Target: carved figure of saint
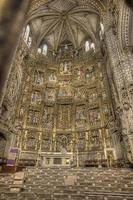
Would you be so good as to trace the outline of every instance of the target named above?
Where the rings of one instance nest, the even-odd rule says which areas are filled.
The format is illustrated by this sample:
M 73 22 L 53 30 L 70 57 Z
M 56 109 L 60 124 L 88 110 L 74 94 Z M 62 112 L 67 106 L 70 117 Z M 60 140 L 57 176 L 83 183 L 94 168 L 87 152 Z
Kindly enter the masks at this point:
M 40 102 L 41 98 L 38 92 L 36 92 L 36 91 L 32 93 L 31 98 L 31 102 L 34 103 Z
M 48 100 L 53 101 L 55 100 L 55 91 L 53 90 L 49 90 L 48 93 Z
M 35 83 L 38 85 L 42 85 L 43 83 L 43 74 L 41 73 L 36 73 L 35 76 Z
M 57 80 L 57 78 L 55 74 L 51 74 L 49 77 L 49 81 L 52 82 L 56 82 Z
M 33 112 L 30 112 L 28 118 L 30 124 L 32 124 L 36 125 L 38 122 L 38 120 L 37 113 Z
M 62 62 L 60 65 L 60 74 L 63 74 L 64 70 L 64 67 Z
M 81 120 L 85 120 L 85 115 L 84 110 L 81 110 L 79 114 L 79 119 Z
M 33 116 L 32 120 L 33 124 L 37 124 L 38 120 L 37 116 Z
M 68 65 L 66 61 L 64 64 L 64 73 L 66 74 L 68 71 Z

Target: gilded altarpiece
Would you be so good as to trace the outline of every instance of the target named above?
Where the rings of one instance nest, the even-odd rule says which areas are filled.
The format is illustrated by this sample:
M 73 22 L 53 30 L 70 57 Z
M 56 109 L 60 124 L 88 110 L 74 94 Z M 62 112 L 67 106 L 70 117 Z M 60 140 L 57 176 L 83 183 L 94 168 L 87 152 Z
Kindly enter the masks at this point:
M 27 71 L 22 89 L 23 93 L 19 100 L 16 118 L 21 121 L 22 126 L 20 132 L 20 137 L 18 137 L 19 142 L 17 142 L 22 151 L 33 151 L 46 153 L 51 152 L 55 153 L 60 152 L 71 153 L 75 156 L 77 151 L 83 155 L 88 155 L 87 159 L 96 159 L 99 153 L 102 159 L 106 159 L 106 150 L 113 150 L 112 139 L 108 131 L 108 124 L 111 108 L 110 102 L 109 100 L 106 76 L 101 58 L 93 60 L 78 62 L 71 59 L 63 59 L 59 62 L 55 62 L 48 64 L 37 64 L 27 65 Z M 20 141 L 24 141 L 22 145 Z

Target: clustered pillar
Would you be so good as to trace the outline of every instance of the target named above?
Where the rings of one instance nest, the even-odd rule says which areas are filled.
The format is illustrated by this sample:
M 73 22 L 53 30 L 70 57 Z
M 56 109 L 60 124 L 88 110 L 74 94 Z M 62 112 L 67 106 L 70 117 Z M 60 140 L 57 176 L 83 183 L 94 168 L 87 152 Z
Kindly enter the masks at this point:
M 1 26 L 0 35 L 0 81 L 0 106 L 1 108 L 2 104 L 6 89 L 6 87 L 8 79 L 11 69 L 11 65 L 16 48 L 19 39 L 20 33 L 22 29 L 25 16 L 26 12 L 27 12 L 30 1 L 30 0 L 25 1 L 23 0 L 11 0 L 13 1 L 2 0 L 0 4 L 0 28 Z
M 130 162 L 133 163 L 133 134 L 132 136 L 133 130 L 133 122 L 132 124 L 133 118 L 133 99 L 132 88 L 133 84 L 132 69 L 132 64 L 133 60 L 132 60 L 130 51 L 127 48 L 127 51 L 121 48 L 121 46 L 117 31 L 118 31 L 118 23 L 116 27 L 114 27 L 114 21 L 113 23 L 114 17 L 114 10 L 108 10 L 104 19 L 105 33 L 105 37 L 108 53 L 109 59 L 110 57 L 110 63 L 111 69 L 116 87 L 118 93 L 119 101 L 115 99 L 116 101 L 117 114 L 119 115 L 119 119 L 121 120 L 121 133 L 127 153 L 127 157 Z M 116 29 L 116 31 L 113 30 Z

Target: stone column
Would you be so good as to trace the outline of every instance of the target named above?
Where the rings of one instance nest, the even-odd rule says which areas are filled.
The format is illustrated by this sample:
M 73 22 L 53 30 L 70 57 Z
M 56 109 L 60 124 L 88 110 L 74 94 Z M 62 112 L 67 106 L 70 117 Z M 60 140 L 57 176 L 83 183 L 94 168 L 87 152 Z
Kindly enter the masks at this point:
M 132 63 L 132 60 L 129 54 L 129 51 L 127 54 L 121 47 L 121 45 L 118 37 L 117 30 L 117 24 L 118 23 L 114 24 L 114 18 L 113 13 L 109 10 L 106 15 L 104 19 L 105 32 L 106 42 L 108 53 L 108 54 L 110 61 L 110 65 L 114 80 L 115 84 L 117 88 L 119 98 L 119 102 L 117 101 L 116 101 L 118 105 L 116 105 L 117 110 L 118 110 L 117 114 L 119 115 L 121 121 L 122 129 L 121 133 L 126 146 L 127 154 L 129 161 L 133 163 L 133 135 L 132 137 L 133 129 L 133 103 L 131 95 L 129 89 L 133 84 L 132 83 L 132 71 L 131 67 Z
M 5 0 L 2 0 L 0 3 L 0 28 L 1 26 L 0 35 L 0 81 L 0 108 L 5 94 L 7 81 L 11 70 L 11 65 L 16 48 L 19 39 L 20 33 L 22 29 L 25 16 L 26 12 L 28 11 L 28 7 L 31 0 L 13 0 L 9 1 Z

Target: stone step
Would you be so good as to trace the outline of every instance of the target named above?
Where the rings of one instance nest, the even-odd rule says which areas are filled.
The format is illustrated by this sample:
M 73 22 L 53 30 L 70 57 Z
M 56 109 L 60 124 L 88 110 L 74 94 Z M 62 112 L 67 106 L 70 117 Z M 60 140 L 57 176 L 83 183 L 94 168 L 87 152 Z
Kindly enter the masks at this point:
M 133 170 L 127 169 L 108 169 L 104 168 L 100 169 L 96 168 L 83 169 L 65 168 L 40 168 L 30 167 L 24 170 L 25 174 L 25 181 L 23 185 L 23 191 L 19 193 L 11 193 L 9 190 L 13 180 L 13 176 L 6 175 L 0 176 L 0 200 L 60 200 L 129 200 L 133 199 Z

